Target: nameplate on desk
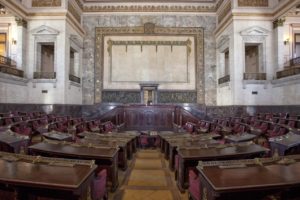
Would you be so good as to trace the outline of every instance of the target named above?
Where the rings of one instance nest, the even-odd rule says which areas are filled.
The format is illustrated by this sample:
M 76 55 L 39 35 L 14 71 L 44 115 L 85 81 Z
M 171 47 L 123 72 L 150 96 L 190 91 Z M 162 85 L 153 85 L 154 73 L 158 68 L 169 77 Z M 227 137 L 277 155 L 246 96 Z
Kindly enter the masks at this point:
M 219 168 L 222 169 L 229 169 L 240 168 L 244 168 L 248 166 L 245 164 L 235 164 L 233 165 L 220 165 Z

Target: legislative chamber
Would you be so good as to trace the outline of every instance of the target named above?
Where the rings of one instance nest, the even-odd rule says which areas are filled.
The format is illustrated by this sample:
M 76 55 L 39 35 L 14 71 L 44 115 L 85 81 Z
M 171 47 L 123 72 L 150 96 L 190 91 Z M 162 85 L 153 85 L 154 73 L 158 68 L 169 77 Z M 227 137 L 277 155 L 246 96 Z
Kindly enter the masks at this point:
M 0 0 L 0 200 L 300 200 L 300 0 L 95 0 Z

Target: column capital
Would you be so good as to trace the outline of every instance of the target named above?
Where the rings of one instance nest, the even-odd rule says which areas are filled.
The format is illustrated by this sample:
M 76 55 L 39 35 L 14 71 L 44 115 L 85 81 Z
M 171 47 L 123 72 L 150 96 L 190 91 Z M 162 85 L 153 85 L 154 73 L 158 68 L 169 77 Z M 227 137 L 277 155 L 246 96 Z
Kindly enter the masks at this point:
M 27 21 L 21 18 L 16 17 L 15 20 L 17 24 L 17 26 L 24 26 L 22 27 L 27 28 Z
M 285 19 L 286 18 L 278 18 L 280 19 L 275 19 L 277 20 L 273 21 L 273 29 L 275 29 L 279 27 L 282 27 L 284 25 Z

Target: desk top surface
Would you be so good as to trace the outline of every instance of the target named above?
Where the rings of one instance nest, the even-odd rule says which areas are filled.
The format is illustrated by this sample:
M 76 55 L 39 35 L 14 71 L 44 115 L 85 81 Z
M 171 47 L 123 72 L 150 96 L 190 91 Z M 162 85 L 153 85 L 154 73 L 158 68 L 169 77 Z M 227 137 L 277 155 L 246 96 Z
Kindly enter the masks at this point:
M 215 191 L 224 192 L 229 192 L 235 190 L 240 190 L 260 188 L 284 187 L 284 186 L 288 187 L 292 185 L 300 187 L 300 164 L 299 159 L 298 161 L 290 164 L 286 164 L 270 163 L 262 166 L 257 164 L 246 165 L 241 167 L 232 167 L 213 166 L 205 167 L 201 168 L 197 167 L 200 173 L 207 181 L 211 185 Z
M 106 146 L 100 147 L 102 146 L 96 148 L 87 146 L 83 146 L 78 144 L 72 143 L 73 144 L 56 143 L 58 144 L 52 143 L 43 142 L 36 144 L 29 147 L 29 150 L 34 152 L 38 152 L 49 153 L 57 155 L 77 157 L 96 159 L 105 158 L 113 158 L 118 151 L 118 148 L 114 147 L 104 147 Z
M 279 144 L 287 147 L 291 147 L 295 146 L 300 145 L 300 135 L 296 134 L 289 132 L 291 133 L 287 133 L 286 135 L 275 137 L 269 139 L 270 142 L 273 143 Z
M 237 143 L 239 144 L 225 145 L 215 145 L 211 147 L 205 148 L 207 147 L 199 148 L 194 147 L 188 148 L 189 147 L 183 148 L 181 148 L 177 149 L 178 153 L 182 158 L 187 159 L 217 159 L 233 157 L 245 156 L 253 154 L 257 154 L 266 152 L 269 150 L 261 146 L 252 143 L 246 144 L 248 143 Z
M 5 133 L 0 133 L 0 141 L 3 142 L 7 144 L 11 144 L 24 141 L 27 140 L 29 140 L 29 137 L 27 136 L 21 135 L 16 133 L 10 132 L 12 133 L 3 132 Z
M 0 171 L 6 173 L 0 173 L 0 182 L 7 184 L 19 185 L 24 186 L 32 186 L 42 188 L 54 188 L 64 190 L 73 190 L 79 188 L 82 183 L 90 176 L 93 174 L 95 169 L 96 169 L 96 165 L 92 165 L 76 163 L 76 160 L 67 162 L 61 161 L 66 159 L 53 159 L 45 158 L 45 160 L 40 157 L 36 157 L 30 161 L 20 158 L 16 158 L 13 153 L 10 155 L 1 155 L 0 162 Z M 40 162 L 33 163 L 34 159 L 39 159 Z M 33 156 L 26 156 L 27 157 L 35 157 Z
M 243 134 L 239 134 L 229 135 L 225 136 L 225 139 L 233 142 L 242 142 L 251 140 L 257 137 L 257 135 L 246 133 L 241 133 Z
M 58 132 L 52 131 L 54 132 L 50 132 L 44 133 L 42 135 L 47 138 L 57 140 L 63 141 L 61 140 L 71 139 L 72 137 L 72 135 L 71 134 Z

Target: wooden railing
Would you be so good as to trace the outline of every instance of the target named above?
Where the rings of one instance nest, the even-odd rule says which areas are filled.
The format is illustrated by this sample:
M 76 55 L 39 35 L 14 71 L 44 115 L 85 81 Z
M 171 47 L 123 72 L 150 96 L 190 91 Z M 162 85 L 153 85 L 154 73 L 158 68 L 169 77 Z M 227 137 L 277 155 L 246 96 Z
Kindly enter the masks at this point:
M 20 77 L 24 77 L 24 72 L 22 70 L 18 69 L 14 66 L 12 65 L 13 61 L 9 58 L 8 57 L 0 56 L 0 72 L 16 76 Z
M 244 73 L 244 80 L 266 80 L 266 73 Z
M 283 78 L 286 77 L 295 75 L 300 74 L 300 67 L 298 66 L 296 67 L 290 67 L 281 71 L 279 71 L 276 73 L 277 79 Z
M 69 80 L 73 82 L 75 82 L 80 84 L 81 80 L 80 78 L 74 75 L 70 74 L 69 75 Z
M 228 82 L 230 82 L 230 75 L 227 75 L 218 79 L 218 84 L 222 84 Z
M 32 78 L 37 79 L 55 79 L 56 77 L 56 72 L 34 72 L 34 77 Z

